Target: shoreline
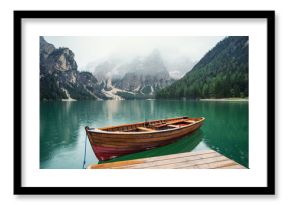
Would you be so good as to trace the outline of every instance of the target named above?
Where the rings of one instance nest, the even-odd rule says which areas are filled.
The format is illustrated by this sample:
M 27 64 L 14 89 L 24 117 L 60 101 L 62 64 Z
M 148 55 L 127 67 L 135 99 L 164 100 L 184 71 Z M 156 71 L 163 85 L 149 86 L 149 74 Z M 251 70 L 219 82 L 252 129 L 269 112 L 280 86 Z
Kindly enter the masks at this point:
M 247 102 L 249 101 L 248 98 L 221 98 L 217 99 L 199 99 L 199 101 L 223 101 L 221 102 L 225 101 L 240 102 Z
M 146 100 L 150 101 L 155 100 L 189 100 L 202 101 L 225 102 L 247 102 L 249 101 L 248 98 L 213 98 L 195 99 L 161 99 L 151 98 L 145 99 L 147 98 L 141 99 L 121 99 L 123 100 L 117 99 L 109 99 L 105 100 L 97 99 L 81 99 L 77 100 L 72 98 L 67 98 L 69 99 L 60 99 L 54 100 L 48 99 L 50 100 L 45 99 L 39 100 L 44 102 L 51 101 L 61 101 L 65 102 L 80 101 L 94 100 L 99 101 L 114 101 L 131 100 Z

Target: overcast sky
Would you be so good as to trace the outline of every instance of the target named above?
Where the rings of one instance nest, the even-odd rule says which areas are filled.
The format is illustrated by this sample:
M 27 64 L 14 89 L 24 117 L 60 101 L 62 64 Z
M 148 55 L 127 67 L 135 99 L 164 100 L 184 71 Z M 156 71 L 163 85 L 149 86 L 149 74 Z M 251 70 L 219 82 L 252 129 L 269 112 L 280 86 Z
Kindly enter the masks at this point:
M 97 37 L 53 36 L 44 36 L 45 40 L 49 43 L 53 44 L 56 48 L 61 47 L 67 47 L 73 51 L 75 55 L 75 59 L 78 65 L 80 70 L 84 70 L 85 66 L 92 61 L 102 60 L 112 55 L 118 56 L 125 59 L 129 59 L 139 55 L 140 56 L 145 56 L 155 49 L 159 50 L 165 61 L 168 58 L 174 58 L 178 56 L 185 56 L 190 58 L 194 61 L 198 60 L 208 51 L 216 45 L 216 43 L 222 40 L 224 36 L 193 37 L 164 37 L 160 36 L 154 37 Z

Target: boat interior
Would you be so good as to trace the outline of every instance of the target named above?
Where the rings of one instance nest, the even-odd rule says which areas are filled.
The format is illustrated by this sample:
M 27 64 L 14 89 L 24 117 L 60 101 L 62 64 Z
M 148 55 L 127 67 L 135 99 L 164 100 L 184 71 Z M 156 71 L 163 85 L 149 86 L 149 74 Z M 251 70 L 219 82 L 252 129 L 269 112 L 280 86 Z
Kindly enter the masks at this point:
M 203 118 L 195 118 L 182 117 L 178 118 L 174 118 L 162 120 L 148 121 L 147 121 L 140 123 L 130 124 L 117 126 L 102 128 L 100 128 L 100 130 L 114 132 L 151 132 L 163 130 L 168 130 L 183 127 L 192 124 L 201 120 Z

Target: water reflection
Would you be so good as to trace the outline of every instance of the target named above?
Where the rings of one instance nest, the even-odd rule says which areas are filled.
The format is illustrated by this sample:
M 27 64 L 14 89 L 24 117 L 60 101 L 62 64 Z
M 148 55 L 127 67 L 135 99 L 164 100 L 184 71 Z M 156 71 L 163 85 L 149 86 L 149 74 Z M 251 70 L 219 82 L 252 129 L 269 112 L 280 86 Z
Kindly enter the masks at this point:
M 205 126 L 204 131 L 207 133 L 204 142 L 211 148 L 242 164 L 248 168 L 248 103 L 232 103 L 210 102 L 212 103 L 202 104 L 202 110 L 204 110 L 205 116 L 207 120 L 207 126 Z
M 233 102 L 200 102 L 185 100 L 130 100 L 126 101 L 86 101 L 64 102 L 41 102 L 40 117 L 40 168 L 81 168 L 82 164 L 84 149 L 85 135 L 84 126 L 96 127 L 100 127 L 138 122 L 153 119 L 161 119 L 179 116 L 188 116 L 197 117 L 202 116 L 206 118 L 205 124 L 200 130 L 176 143 L 167 146 L 124 157 L 126 159 L 140 157 L 146 157 L 194 150 L 211 148 L 248 167 L 248 103 L 242 102 L 237 103 Z M 97 163 L 97 160 L 88 143 L 87 158 L 88 163 Z
M 41 121 L 40 138 L 40 160 L 43 161 L 47 160 L 53 156 L 54 151 L 60 147 L 75 146 L 74 142 L 78 139 L 78 134 L 75 128 L 79 127 L 79 120 L 78 116 L 74 114 L 75 113 L 70 110 L 74 108 L 73 107 L 73 102 L 60 102 L 56 103 L 44 103 L 41 105 L 40 116 Z

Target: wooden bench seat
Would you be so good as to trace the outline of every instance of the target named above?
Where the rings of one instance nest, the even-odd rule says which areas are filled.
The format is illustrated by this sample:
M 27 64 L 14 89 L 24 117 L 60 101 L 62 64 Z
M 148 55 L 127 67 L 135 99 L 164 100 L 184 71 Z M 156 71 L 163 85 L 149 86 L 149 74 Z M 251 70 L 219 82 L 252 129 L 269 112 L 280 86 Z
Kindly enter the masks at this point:
M 166 125 L 169 127 L 175 128 L 179 128 L 181 126 L 175 125 Z
M 197 121 L 191 120 L 186 120 L 185 122 L 191 123 L 195 123 Z
M 152 125 L 152 127 L 159 128 L 166 126 L 168 125 L 165 123 L 163 124 L 158 124 Z
M 148 128 L 142 127 L 137 127 L 137 129 L 144 131 L 150 132 L 149 131 L 151 132 L 156 130 Z
M 187 120 L 185 119 L 180 119 L 182 120 L 178 120 L 170 121 L 166 123 L 167 125 L 179 123 L 184 122 Z

